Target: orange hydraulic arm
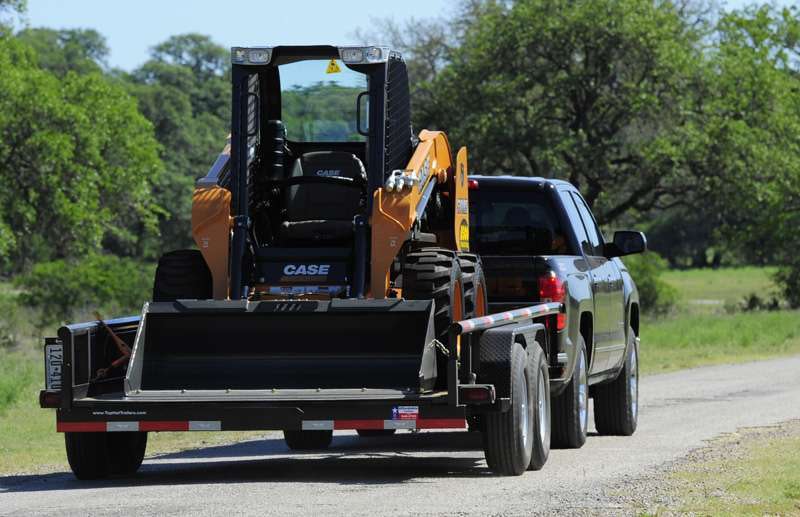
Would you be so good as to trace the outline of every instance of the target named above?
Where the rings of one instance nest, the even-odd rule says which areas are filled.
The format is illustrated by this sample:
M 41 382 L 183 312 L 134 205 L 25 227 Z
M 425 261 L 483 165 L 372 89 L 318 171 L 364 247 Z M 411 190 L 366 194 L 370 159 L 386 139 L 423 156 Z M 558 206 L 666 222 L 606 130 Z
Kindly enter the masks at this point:
M 469 214 L 467 177 L 468 169 L 466 148 L 460 148 L 454 168 L 449 142 L 444 132 L 423 130 L 419 135 L 420 141 L 406 169 L 402 171 L 395 171 L 384 187 L 375 191 L 371 224 L 372 231 L 371 254 L 371 298 L 383 298 L 388 295 L 391 265 L 404 243 L 410 238 L 412 228 L 423 212 L 436 186 L 440 186 L 451 200 L 453 209 L 452 232 L 448 230 L 437 235 L 440 246 L 459 251 L 469 251 Z

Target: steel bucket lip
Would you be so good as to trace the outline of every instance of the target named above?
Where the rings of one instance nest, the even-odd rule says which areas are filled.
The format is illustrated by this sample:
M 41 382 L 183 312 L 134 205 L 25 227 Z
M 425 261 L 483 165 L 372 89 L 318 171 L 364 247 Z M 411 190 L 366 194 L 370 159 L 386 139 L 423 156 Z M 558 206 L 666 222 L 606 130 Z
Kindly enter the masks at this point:
M 174 302 L 150 302 L 145 305 L 144 314 L 157 313 L 179 314 L 186 313 L 206 313 L 210 312 L 227 313 L 259 313 L 350 312 L 427 312 L 434 302 L 430 300 L 380 299 L 334 299 L 329 301 L 288 299 L 286 300 L 261 300 L 257 301 L 235 300 L 178 300 Z

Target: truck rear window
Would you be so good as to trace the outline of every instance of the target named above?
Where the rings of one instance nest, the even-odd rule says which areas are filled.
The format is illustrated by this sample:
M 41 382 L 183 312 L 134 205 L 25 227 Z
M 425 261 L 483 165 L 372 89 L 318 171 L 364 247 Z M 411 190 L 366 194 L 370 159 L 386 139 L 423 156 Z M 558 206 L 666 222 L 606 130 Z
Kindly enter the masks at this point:
M 567 240 L 550 198 L 545 192 L 528 190 L 494 190 L 486 189 L 470 191 L 471 251 L 481 254 L 504 255 L 549 255 L 572 254 Z

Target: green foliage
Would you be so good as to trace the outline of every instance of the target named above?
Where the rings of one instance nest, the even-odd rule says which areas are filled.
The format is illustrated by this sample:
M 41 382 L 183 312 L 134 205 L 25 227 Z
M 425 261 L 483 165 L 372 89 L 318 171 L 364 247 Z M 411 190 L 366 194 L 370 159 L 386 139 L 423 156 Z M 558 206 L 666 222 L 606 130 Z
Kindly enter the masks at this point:
M 667 268 L 667 262 L 655 253 L 649 252 L 644 254 L 625 257 L 624 263 L 636 284 L 639 294 L 642 311 L 647 314 L 662 315 L 667 313 L 674 308 L 678 298 L 678 291 L 662 279 L 661 275 Z
M 166 174 L 158 177 L 152 190 L 154 202 L 165 210 L 158 213 L 162 250 L 191 247 L 191 202 L 194 180 L 204 175 L 224 146 L 229 125 L 230 91 L 227 51 L 202 35 L 189 34 L 173 37 L 152 49 L 150 60 L 132 73 L 119 78 L 137 100 L 140 112 L 152 123 L 156 138 L 161 144 L 160 156 L 166 168 Z
M 110 314 L 131 313 L 138 313 L 143 302 L 150 298 L 152 289 L 153 267 L 148 265 L 110 255 L 91 254 L 79 260 L 60 260 L 36 264 L 29 273 L 18 277 L 17 285 L 25 291 L 20 296 L 22 303 L 41 310 L 44 321 L 60 321 L 65 320 L 79 311 L 85 314 L 91 314 L 93 310 L 102 310 Z
M 99 247 L 104 238 L 124 253 L 133 254 L 144 236 L 155 231 L 151 186 L 162 170 L 151 126 L 138 112 L 134 101 L 119 87 L 98 74 L 79 75 L 69 71 L 62 79 L 35 66 L 35 53 L 13 38 L 0 38 L 0 155 L 0 181 L 5 186 L 0 192 L 0 234 L 9 238 L 1 244 L 2 270 L 16 272 L 35 261 L 81 254 Z
M 353 87 L 342 86 L 331 82 L 327 84 L 320 82 L 315 85 L 285 89 L 282 93 L 282 117 L 287 129 L 287 138 L 296 141 L 322 141 L 327 142 L 364 140 L 362 136 L 357 133 L 356 100 L 362 89 Z
M 782 294 L 792 308 L 800 308 L 800 260 L 795 256 L 793 262 L 780 268 L 775 275 L 775 279 L 781 287 Z
M 70 71 L 82 74 L 101 72 L 109 52 L 105 38 L 93 29 L 65 29 L 59 30 L 44 28 L 30 28 L 19 31 L 15 37 L 35 51 L 37 57 L 36 61 L 39 67 L 52 72 L 63 78 Z
M 34 363 L 28 355 L 16 352 L 10 352 L 0 348 L 0 418 L 7 410 L 19 397 L 25 393 L 35 379 L 35 374 L 38 373 Z

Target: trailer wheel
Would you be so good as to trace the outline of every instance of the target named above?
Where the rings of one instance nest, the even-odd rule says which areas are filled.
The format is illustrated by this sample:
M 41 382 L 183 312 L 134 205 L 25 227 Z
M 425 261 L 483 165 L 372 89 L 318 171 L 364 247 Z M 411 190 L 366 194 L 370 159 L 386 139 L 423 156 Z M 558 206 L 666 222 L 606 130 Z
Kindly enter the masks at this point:
M 211 274 L 201 253 L 197 250 L 176 250 L 164 254 L 159 260 L 154 279 L 153 302 L 167 302 L 182 299 L 194 299 L 203 300 L 213 298 L 213 283 Z
M 130 475 L 137 472 L 142 463 L 145 454 L 147 442 L 147 432 L 115 432 L 113 433 L 107 433 L 107 440 L 109 464 L 109 473 L 113 475 Z
M 461 268 L 464 288 L 465 318 L 470 319 L 488 314 L 488 308 L 486 282 L 480 259 L 477 255 L 471 254 L 459 254 L 459 264 Z
M 402 275 L 403 298 L 411 300 L 434 300 L 434 324 L 436 337 L 443 345 L 448 346 L 448 328 L 452 322 L 464 319 L 465 315 L 464 281 L 458 258 L 454 252 L 439 248 L 423 248 L 406 255 Z M 447 377 L 447 359 L 442 355 L 437 355 L 437 387 L 444 387 Z
M 612 383 L 596 386 L 594 394 L 594 419 L 597 432 L 602 435 L 615 435 L 630 436 L 636 431 L 638 417 L 638 346 L 633 328 L 628 328 L 628 346 L 627 356 L 622 369 L 617 378 Z
M 287 446 L 292 450 L 323 450 L 328 448 L 331 444 L 333 431 L 329 430 L 283 430 L 284 438 Z
M 111 475 L 129 475 L 135 473 L 141 465 L 146 449 L 147 433 L 141 432 L 122 432 L 116 433 L 94 432 L 66 432 L 65 441 L 67 457 L 70 467 L 76 477 L 81 480 L 91 480 L 105 478 Z
M 390 436 L 396 433 L 396 429 L 358 429 L 357 432 L 359 436 L 365 438 Z
M 502 413 L 489 413 L 484 416 L 485 429 L 483 435 L 484 451 L 489 468 L 499 475 L 520 475 L 530 468 L 537 470 L 543 466 L 549 454 L 549 379 L 543 352 L 536 344 L 530 362 L 526 351 L 516 342 L 513 346 L 511 361 L 511 409 Z
M 565 390 L 552 400 L 553 427 L 552 436 L 552 446 L 564 448 L 580 448 L 586 441 L 588 422 L 588 364 L 586 348 L 584 339 L 580 336 L 576 362 L 572 377 Z

